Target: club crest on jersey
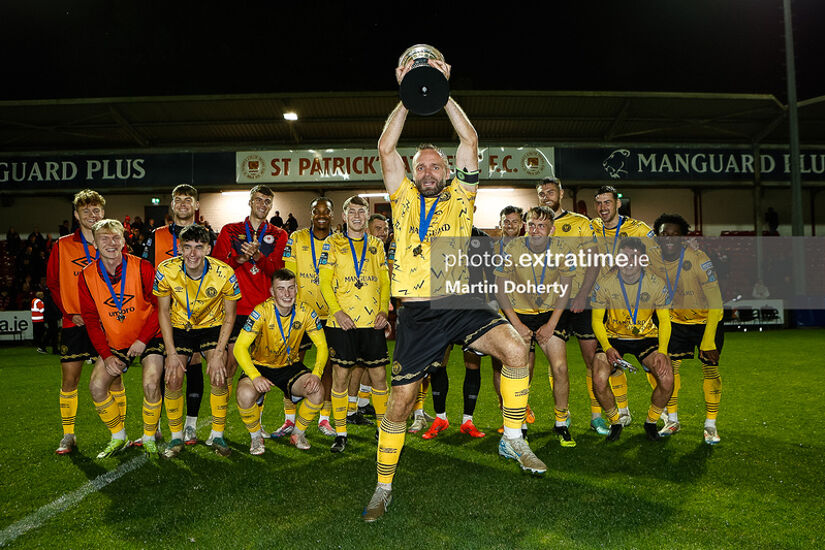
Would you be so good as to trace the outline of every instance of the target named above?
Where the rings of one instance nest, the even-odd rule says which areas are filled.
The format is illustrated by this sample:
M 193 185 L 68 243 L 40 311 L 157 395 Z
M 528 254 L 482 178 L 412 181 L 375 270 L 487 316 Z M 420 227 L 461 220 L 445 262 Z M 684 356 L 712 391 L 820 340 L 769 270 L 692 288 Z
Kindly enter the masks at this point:
M 274 243 L 275 239 L 273 235 L 270 235 L 268 234 L 264 236 L 263 241 L 268 244 L 270 244 Z
M 686 260 L 683 263 L 683 267 L 682 265 L 683 270 L 688 271 L 692 268 L 692 264 L 690 261 Z
M 562 227 L 562 231 L 565 232 L 565 233 L 570 231 L 571 229 L 571 225 L 569 224 L 564 224 Z
M 213 287 L 208 287 L 205 291 L 206 296 L 210 298 L 213 298 L 217 296 L 217 290 Z
M 369 252 L 372 254 L 376 254 L 377 252 L 377 248 L 373 246 L 369 247 Z
M 297 321 L 297 320 L 293 322 L 292 327 L 295 330 L 299 330 L 302 326 L 302 325 L 301 321 Z
M 402 369 L 402 365 L 398 361 L 394 361 L 392 367 L 392 374 L 394 375 L 398 375 L 401 373 Z
M 645 292 L 643 292 L 640 297 L 641 302 L 645 302 L 649 301 L 650 297 L 649 293 Z

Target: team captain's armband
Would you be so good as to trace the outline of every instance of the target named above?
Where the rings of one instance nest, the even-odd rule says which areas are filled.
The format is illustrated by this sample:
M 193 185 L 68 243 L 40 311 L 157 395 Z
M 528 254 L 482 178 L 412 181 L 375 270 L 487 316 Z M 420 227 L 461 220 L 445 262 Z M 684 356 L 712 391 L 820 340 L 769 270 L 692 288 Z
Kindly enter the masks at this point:
M 469 185 L 474 185 L 478 184 L 479 180 L 479 170 L 471 171 L 466 171 L 461 169 L 457 169 L 456 174 L 456 178 L 462 183 Z

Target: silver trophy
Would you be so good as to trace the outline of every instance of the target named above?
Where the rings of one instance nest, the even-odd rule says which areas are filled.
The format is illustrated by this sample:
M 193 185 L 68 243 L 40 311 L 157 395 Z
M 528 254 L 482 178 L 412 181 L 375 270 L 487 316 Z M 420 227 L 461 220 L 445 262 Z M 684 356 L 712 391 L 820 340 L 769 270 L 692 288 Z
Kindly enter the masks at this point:
M 444 61 L 444 56 L 435 47 L 425 44 L 417 44 L 407 49 L 400 57 L 398 66 L 404 66 L 413 60 L 413 66 L 404 77 L 400 85 L 399 93 L 404 106 L 412 112 L 422 116 L 432 115 L 440 111 L 448 101 L 450 89 L 447 79 L 442 72 L 428 64 L 429 59 Z

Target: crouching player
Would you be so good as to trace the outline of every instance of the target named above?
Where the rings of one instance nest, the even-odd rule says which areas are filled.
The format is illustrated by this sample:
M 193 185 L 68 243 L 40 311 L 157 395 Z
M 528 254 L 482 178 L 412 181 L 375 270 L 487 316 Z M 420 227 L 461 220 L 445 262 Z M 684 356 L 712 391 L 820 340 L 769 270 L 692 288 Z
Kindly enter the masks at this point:
M 254 307 L 234 346 L 234 355 L 243 372 L 237 385 L 237 402 L 240 415 L 251 436 L 250 452 L 254 455 L 264 454 L 265 448 L 260 432 L 260 414 L 257 402 L 260 396 L 277 386 L 286 397 L 296 403 L 305 397 L 298 410 L 295 426 L 290 437 L 291 443 L 301 450 L 309 449 L 310 445 L 305 436 L 305 431 L 323 405 L 323 392 L 320 379 L 328 358 L 328 351 L 322 323 L 315 311 L 304 303 L 296 305 L 297 286 L 294 274 L 285 268 L 274 271 L 270 292 L 272 297 Z M 312 372 L 304 366 L 299 357 L 301 341 L 306 333 L 316 346 L 315 366 Z
M 163 343 L 160 338 L 155 297 L 152 292 L 154 270 L 150 262 L 122 252 L 124 244 L 123 227 L 118 220 L 104 219 L 93 225 L 94 242 L 100 257 L 83 269 L 78 285 L 81 313 L 89 338 L 99 355 L 90 379 L 90 392 L 101 419 L 112 433 L 112 439 L 105 449 L 98 454 L 98 458 L 107 458 L 126 448 L 129 444 L 124 425 L 124 420 L 110 388 L 126 371 L 134 358 L 139 356 L 143 370 L 143 386 L 144 390 L 143 413 L 144 434 L 142 440 L 144 451 L 153 459 L 159 457 L 155 437 L 160 417 L 161 401 L 160 382 L 163 366 Z
M 193 224 L 183 229 L 179 236 L 179 256 L 164 261 L 157 268 L 153 290 L 158 299 L 158 319 L 167 355 L 165 362 L 166 376 L 165 403 L 172 438 L 164 452 L 165 457 L 172 458 L 178 455 L 184 446 L 184 400 L 182 387 L 184 374 L 193 354 L 200 353 L 207 359 L 207 372 L 211 381 L 212 432 L 206 443 L 222 456 L 227 456 L 231 453 L 223 435 L 225 427 L 228 400 L 226 350 L 235 319 L 237 302 L 241 295 L 234 272 L 228 265 L 214 258 L 205 258 L 211 251 L 211 235 L 205 227 Z
M 618 251 L 627 257 L 626 266 L 613 269 L 600 279 L 594 288 L 592 300 L 592 326 L 599 344 L 594 359 L 593 375 L 594 391 L 610 422 L 610 431 L 607 437 L 608 442 L 618 440 L 623 426 L 609 382 L 609 377 L 614 370 L 629 366 L 623 359 L 623 355 L 632 354 L 655 379 L 657 384 L 651 396 L 651 403 L 644 426 L 648 439 L 653 440 L 661 439 L 656 424 L 673 391 L 673 374 L 667 353 L 671 329 L 668 306 L 670 302 L 664 282 L 641 266 L 647 263 L 645 244 L 638 237 L 626 237 L 620 241 Z M 658 329 L 653 319 L 654 311 L 658 320 Z

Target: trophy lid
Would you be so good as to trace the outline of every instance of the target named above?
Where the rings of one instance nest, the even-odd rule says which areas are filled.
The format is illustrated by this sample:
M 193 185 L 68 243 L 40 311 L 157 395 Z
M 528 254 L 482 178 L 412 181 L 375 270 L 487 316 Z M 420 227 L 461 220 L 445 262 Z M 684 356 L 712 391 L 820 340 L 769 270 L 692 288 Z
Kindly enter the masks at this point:
M 410 47 L 400 56 L 398 66 L 400 67 L 406 65 L 411 60 L 422 59 L 432 59 L 440 61 L 444 61 L 444 57 L 442 53 L 433 46 L 426 44 L 417 44 Z

